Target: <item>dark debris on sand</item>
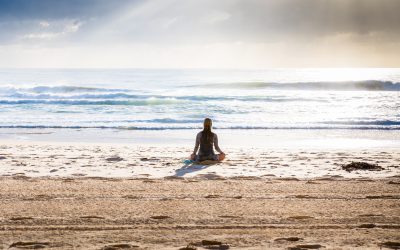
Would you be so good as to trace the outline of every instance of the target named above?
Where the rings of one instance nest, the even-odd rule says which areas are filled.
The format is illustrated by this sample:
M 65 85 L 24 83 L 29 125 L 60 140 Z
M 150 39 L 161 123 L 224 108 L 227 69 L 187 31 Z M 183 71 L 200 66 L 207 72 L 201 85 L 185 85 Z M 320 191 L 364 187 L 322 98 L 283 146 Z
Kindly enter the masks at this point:
M 116 157 L 110 157 L 105 159 L 106 161 L 111 162 L 118 162 L 124 160 L 124 159 L 118 156 L 114 156 Z
M 342 165 L 342 168 L 347 171 L 350 172 L 356 170 L 364 170 L 377 171 L 382 170 L 384 169 L 380 166 L 375 164 L 372 164 L 364 162 L 350 162 L 352 163 Z

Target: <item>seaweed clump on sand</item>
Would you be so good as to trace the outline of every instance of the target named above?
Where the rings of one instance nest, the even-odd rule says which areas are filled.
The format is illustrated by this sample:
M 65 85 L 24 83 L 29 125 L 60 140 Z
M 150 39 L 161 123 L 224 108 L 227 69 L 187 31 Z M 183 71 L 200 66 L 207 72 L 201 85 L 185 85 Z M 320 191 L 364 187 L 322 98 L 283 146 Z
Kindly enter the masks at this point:
M 379 171 L 384 169 L 380 166 L 375 164 L 372 164 L 364 162 L 351 162 L 351 163 L 343 165 L 342 166 L 343 169 L 349 172 L 356 170 L 362 170 Z

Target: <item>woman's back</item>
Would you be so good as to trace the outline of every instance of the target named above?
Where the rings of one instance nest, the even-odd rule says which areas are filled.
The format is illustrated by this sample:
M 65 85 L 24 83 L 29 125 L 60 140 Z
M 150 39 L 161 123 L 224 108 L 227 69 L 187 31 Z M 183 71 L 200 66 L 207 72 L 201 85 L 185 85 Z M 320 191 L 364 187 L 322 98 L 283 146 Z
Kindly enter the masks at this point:
M 214 139 L 216 135 L 212 132 L 207 133 L 204 131 L 202 131 L 198 133 L 200 145 L 199 155 L 207 155 L 214 154 L 214 149 L 213 151 L 214 143 Z

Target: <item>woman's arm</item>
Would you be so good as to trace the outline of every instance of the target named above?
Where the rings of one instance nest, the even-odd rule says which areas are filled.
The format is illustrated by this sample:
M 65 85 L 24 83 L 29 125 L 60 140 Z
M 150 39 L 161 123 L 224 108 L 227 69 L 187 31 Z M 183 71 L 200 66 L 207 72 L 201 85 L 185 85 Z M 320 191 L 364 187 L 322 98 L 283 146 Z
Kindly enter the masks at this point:
M 199 132 L 196 137 L 195 146 L 193 152 L 193 153 L 195 156 L 197 152 L 200 144 L 200 136 L 201 136 Z
M 219 153 L 224 154 L 223 152 L 219 147 L 218 143 L 218 139 L 217 134 L 214 133 L 214 141 L 213 139 L 215 149 L 219 152 Z

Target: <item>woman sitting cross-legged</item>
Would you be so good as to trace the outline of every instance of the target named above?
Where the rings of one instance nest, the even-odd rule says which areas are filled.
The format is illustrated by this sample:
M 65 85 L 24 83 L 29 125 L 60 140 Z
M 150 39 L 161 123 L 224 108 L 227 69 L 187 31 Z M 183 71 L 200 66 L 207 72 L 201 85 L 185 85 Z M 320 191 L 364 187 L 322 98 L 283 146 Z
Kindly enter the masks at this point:
M 225 153 L 219 148 L 218 143 L 218 138 L 216 134 L 211 131 L 212 123 L 211 119 L 207 118 L 204 121 L 204 127 L 202 131 L 198 133 L 196 137 L 196 141 L 193 153 L 191 155 L 191 160 L 196 161 L 203 161 L 207 160 L 222 161 L 225 157 Z M 214 147 L 219 153 L 221 154 L 214 154 Z M 196 154 L 199 149 L 198 155 Z

